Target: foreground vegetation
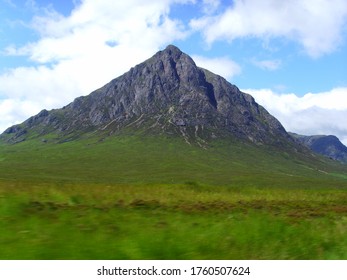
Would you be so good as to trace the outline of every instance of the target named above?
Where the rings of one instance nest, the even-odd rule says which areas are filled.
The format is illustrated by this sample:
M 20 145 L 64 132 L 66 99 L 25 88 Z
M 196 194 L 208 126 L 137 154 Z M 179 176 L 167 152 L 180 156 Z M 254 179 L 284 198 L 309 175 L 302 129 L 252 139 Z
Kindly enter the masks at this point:
M 94 139 L 58 144 L 29 141 L 12 146 L 0 144 L 0 259 L 347 259 L 347 180 L 344 166 L 318 158 L 303 158 L 299 154 L 294 156 L 280 150 L 276 152 L 250 146 L 246 148 L 239 143 L 217 143 L 207 150 L 170 140 L 130 137 L 118 137 L 99 142 Z
M 99 185 L 29 186 L 1 185 L 0 231 L 0 259 L 347 259 L 347 192 L 339 189 L 329 189 L 310 190 L 294 189 L 289 192 L 287 189 L 215 187 L 200 186 L 191 182 L 184 185 L 130 185 L 103 186 Z

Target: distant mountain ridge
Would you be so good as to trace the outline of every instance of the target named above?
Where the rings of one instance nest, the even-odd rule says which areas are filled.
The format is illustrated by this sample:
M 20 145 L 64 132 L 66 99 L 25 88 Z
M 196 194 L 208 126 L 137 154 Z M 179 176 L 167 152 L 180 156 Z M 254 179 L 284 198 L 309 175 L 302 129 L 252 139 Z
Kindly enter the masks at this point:
M 298 140 L 313 151 L 317 153 L 339 161 L 347 163 L 347 147 L 341 143 L 341 142 L 336 136 L 330 135 L 322 135 L 306 136 L 293 133 L 290 133 L 294 138 Z
M 157 53 L 151 58 L 132 68 L 126 73 L 88 95 L 77 98 L 71 103 L 62 108 L 49 111 L 43 110 L 37 115 L 30 118 L 23 123 L 9 128 L 0 137 L 8 143 L 17 143 L 33 137 L 43 138 L 52 133 L 63 139 L 75 139 L 85 133 L 105 133 L 109 135 L 120 132 L 125 129 L 135 128 L 157 133 L 178 134 L 188 142 L 196 142 L 202 146 L 206 141 L 215 138 L 229 136 L 259 144 L 282 145 L 296 145 L 278 120 L 271 115 L 248 94 L 242 92 L 223 78 L 204 69 L 197 67 L 192 58 L 173 45 L 169 45 L 166 49 Z

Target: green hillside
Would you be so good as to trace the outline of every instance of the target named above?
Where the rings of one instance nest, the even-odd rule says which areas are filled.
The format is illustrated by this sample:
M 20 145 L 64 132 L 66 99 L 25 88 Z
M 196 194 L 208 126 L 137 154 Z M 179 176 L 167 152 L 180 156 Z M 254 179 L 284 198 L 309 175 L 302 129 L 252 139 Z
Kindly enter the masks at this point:
M 42 182 L 61 182 L 122 184 L 163 183 L 176 184 L 191 182 L 214 185 L 260 186 L 296 186 L 302 182 L 307 186 L 312 180 L 312 187 L 323 185 L 329 182 L 330 187 L 346 183 L 341 179 L 346 172 L 347 167 L 331 160 L 301 152 L 296 152 L 289 147 L 285 148 L 256 145 L 250 143 L 229 139 L 211 141 L 206 147 L 202 148 L 194 143 L 190 145 L 184 142 L 183 138 L 127 132 L 117 136 L 107 137 L 89 135 L 78 141 L 69 141 L 65 142 L 48 138 L 44 141 L 40 138 L 36 138 L 13 145 L 1 144 L 0 149 L 1 157 L 0 164 L 2 180 L 8 180 Z
M 90 135 L 78 141 L 58 143 L 52 135 L 44 140 L 35 138 L 14 145 L 0 144 L 0 259 L 346 259 L 347 245 L 347 167 L 333 161 L 284 148 L 273 148 L 232 140 L 217 140 L 210 142 L 206 149 L 185 143 L 183 138 L 150 135 L 129 132 L 121 135 L 103 138 Z

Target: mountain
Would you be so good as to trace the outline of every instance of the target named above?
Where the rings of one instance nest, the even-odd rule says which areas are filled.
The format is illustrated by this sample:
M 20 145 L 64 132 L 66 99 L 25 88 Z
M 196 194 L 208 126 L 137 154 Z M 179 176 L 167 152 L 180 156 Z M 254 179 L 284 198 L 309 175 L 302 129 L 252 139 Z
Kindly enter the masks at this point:
M 313 186 L 330 184 L 338 186 L 345 178 L 346 166 L 318 156 L 287 133 L 283 126 L 249 95 L 242 92 L 223 78 L 197 66 L 191 58 L 174 46 L 171 45 L 89 95 L 77 98 L 71 103 L 61 108 L 48 111 L 44 110 L 20 124 L 8 128 L 0 137 L 0 180 L 12 180 L 37 183 L 48 182 L 84 182 L 114 184 L 136 184 L 143 183 L 188 184 L 193 188 L 198 183 L 216 185 L 255 186 L 297 186 L 306 185 Z
M 230 137 L 241 139 L 255 143 L 282 146 L 290 145 L 294 143 L 278 120 L 272 116 L 249 95 L 240 91 L 236 86 L 229 83 L 223 78 L 197 66 L 191 58 L 173 45 L 169 45 L 166 49 L 157 53 L 152 57 L 144 62 L 132 68 L 126 73 L 87 96 L 79 97 L 63 108 L 49 111 L 43 110 L 37 115 L 30 118 L 23 123 L 9 128 L 0 137 L 8 143 L 18 143 L 34 137 L 47 141 L 44 136 L 53 134 L 62 141 L 77 139 L 88 133 L 108 135 L 119 133 L 127 129 L 133 128 L 156 134 L 180 135 L 189 143 L 194 142 L 202 146 L 212 139 Z
M 308 147 L 313 151 L 317 153 L 342 162 L 347 162 L 347 147 L 343 145 L 337 137 L 332 135 L 322 135 L 306 136 L 293 133 L 290 133 L 294 138 L 298 140 L 303 144 Z

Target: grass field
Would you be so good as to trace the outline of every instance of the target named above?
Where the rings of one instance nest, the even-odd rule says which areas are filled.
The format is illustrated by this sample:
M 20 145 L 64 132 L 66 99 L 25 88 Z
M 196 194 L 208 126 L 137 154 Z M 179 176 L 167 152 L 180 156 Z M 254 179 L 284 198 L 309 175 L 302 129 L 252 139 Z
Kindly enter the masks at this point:
M 318 158 L 290 154 L 280 150 L 276 151 L 236 142 L 216 142 L 206 150 L 183 143 L 178 139 L 127 136 L 111 137 L 103 141 L 91 138 L 59 144 L 44 143 L 39 140 L 33 140 L 13 145 L 0 144 L 0 259 L 347 259 L 347 188 L 346 167 L 336 163 Z

